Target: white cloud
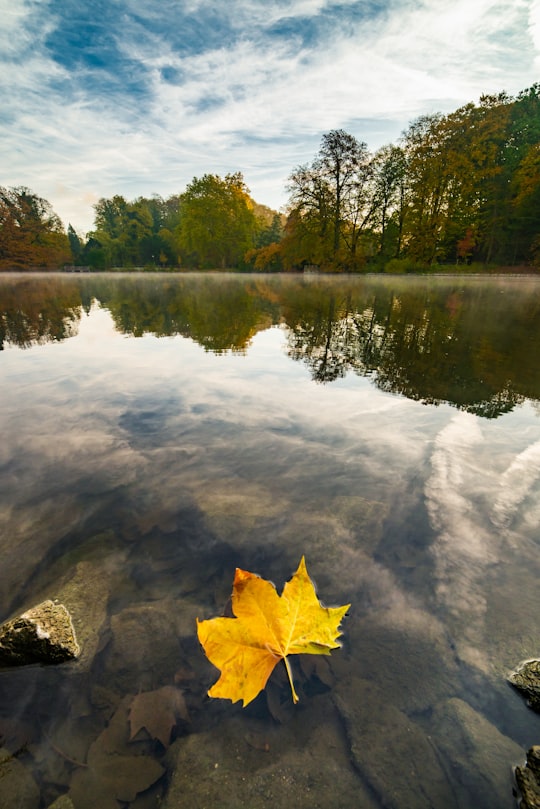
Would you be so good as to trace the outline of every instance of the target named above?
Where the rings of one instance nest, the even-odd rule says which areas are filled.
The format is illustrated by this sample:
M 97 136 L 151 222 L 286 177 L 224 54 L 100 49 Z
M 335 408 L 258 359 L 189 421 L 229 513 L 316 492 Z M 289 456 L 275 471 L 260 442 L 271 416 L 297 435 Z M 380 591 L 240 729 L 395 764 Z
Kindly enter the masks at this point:
M 460 628 L 457 644 L 460 655 L 474 665 L 485 666 L 488 659 L 484 654 L 482 662 L 476 651 L 484 646 L 489 624 L 489 611 L 497 597 L 497 585 L 492 583 L 495 576 L 501 583 L 506 581 L 505 567 L 519 566 L 526 570 L 528 558 L 537 559 L 536 537 L 540 520 L 537 491 L 540 483 L 540 441 L 530 441 L 537 431 L 515 429 L 511 434 L 505 425 L 486 422 L 471 414 L 457 413 L 435 438 L 431 460 L 431 472 L 425 483 L 426 506 L 436 537 L 432 545 L 432 553 L 435 564 L 436 593 L 439 605 L 451 615 L 450 623 Z M 528 536 L 535 538 L 529 543 Z
M 476 664 L 474 649 L 482 637 L 487 602 L 484 589 L 480 584 L 487 568 L 497 558 L 475 502 L 478 491 L 479 470 L 474 459 L 484 440 L 476 417 L 458 412 L 437 436 L 431 460 L 432 470 L 425 484 L 426 507 L 437 535 L 432 547 L 435 566 L 437 599 L 463 627 L 459 645 L 460 655 Z M 481 482 L 485 486 L 485 476 Z
M 537 70 L 540 69 L 540 0 L 532 0 L 529 10 L 529 31 L 534 48 L 536 52 L 535 59 L 535 65 Z
M 493 523 L 499 527 L 508 526 L 517 513 L 520 505 L 524 502 L 540 479 L 540 440 L 528 447 L 516 456 L 505 472 L 501 475 L 499 483 L 499 493 L 494 504 L 493 512 Z

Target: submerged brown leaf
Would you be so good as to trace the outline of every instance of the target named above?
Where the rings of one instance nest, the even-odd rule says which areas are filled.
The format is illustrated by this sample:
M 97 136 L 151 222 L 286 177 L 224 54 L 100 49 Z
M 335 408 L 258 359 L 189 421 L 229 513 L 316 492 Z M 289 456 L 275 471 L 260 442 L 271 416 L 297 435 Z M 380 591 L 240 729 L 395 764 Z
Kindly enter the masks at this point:
M 89 747 L 85 768 L 78 769 L 73 775 L 69 794 L 77 809 L 118 809 L 118 801 L 127 802 L 135 800 L 136 796 L 153 786 L 163 775 L 165 770 L 152 755 L 130 754 L 134 745 L 129 743 L 128 705 L 133 701 L 129 696 L 122 700 L 107 726 Z
M 134 739 L 141 729 L 145 729 L 151 737 L 159 740 L 164 747 L 169 746 L 172 730 L 179 718 L 189 723 L 189 715 L 183 694 L 176 688 L 172 686 L 165 686 L 157 690 L 141 693 L 134 697 L 130 707 L 129 717 L 130 727 L 130 740 Z

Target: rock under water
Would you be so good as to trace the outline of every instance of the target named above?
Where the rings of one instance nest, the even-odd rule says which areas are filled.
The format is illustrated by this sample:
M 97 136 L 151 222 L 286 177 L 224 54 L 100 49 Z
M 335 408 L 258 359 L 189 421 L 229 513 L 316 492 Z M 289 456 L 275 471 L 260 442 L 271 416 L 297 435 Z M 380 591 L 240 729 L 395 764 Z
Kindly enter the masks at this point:
M 77 658 L 80 652 L 69 612 L 64 605 L 47 600 L 0 626 L 0 666 L 7 667 L 34 664 L 56 664 Z

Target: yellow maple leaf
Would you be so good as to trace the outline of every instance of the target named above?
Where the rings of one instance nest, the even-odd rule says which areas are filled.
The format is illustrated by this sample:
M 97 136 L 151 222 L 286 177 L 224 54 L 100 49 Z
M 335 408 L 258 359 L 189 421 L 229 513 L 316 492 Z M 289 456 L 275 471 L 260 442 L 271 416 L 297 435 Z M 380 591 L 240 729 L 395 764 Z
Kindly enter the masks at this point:
M 260 693 L 277 663 L 283 658 L 286 667 L 294 703 L 298 701 L 287 656 L 293 654 L 330 654 L 331 649 L 339 648 L 339 624 L 351 605 L 332 608 L 323 607 L 320 603 L 302 557 L 297 571 L 285 585 L 280 597 L 274 585 L 254 574 L 237 568 L 233 584 L 232 603 L 233 618 L 221 617 L 197 622 L 198 637 L 208 658 L 221 672 L 221 676 L 208 692 L 210 696 L 230 699 L 234 702 L 242 699 L 244 707 Z

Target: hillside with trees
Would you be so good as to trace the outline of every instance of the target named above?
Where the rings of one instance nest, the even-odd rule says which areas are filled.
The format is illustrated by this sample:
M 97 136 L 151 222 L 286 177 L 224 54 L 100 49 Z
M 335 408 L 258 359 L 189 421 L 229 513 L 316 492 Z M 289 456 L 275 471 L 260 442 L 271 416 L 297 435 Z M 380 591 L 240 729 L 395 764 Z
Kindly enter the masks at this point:
M 47 202 L 25 188 L 0 189 L 0 269 L 53 269 L 67 263 L 99 270 L 114 268 L 232 269 L 266 271 L 297 271 L 312 267 L 328 272 L 421 272 L 444 267 L 540 267 L 540 83 L 516 95 L 483 96 L 449 114 L 425 115 L 412 122 L 396 144 L 387 145 L 371 154 L 366 144 L 341 129 L 323 134 L 319 151 L 311 163 L 294 168 L 289 176 L 287 209 L 283 215 L 253 201 L 240 172 L 221 177 L 209 173 L 193 180 L 182 193 L 164 199 L 159 196 L 128 201 L 120 194 L 96 203 L 94 229 L 83 237 L 69 225 L 67 233 Z
M 297 168 L 290 176 L 290 201 L 286 230 L 280 251 L 285 270 L 307 263 L 329 270 L 423 270 L 438 264 L 464 265 L 473 262 L 489 265 L 539 264 L 540 258 L 540 85 L 536 85 L 512 99 L 505 95 L 482 97 L 478 105 L 469 104 L 448 115 L 423 116 L 412 123 L 397 145 L 385 146 L 372 155 L 366 145 L 340 129 L 323 136 L 320 151 L 311 164 Z

